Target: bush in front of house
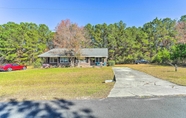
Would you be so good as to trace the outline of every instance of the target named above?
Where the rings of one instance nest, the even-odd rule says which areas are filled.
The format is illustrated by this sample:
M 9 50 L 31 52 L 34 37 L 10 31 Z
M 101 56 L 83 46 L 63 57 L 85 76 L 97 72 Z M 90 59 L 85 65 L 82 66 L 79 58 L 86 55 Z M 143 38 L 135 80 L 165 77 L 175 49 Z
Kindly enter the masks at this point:
M 40 61 L 35 61 L 33 64 L 34 68 L 40 68 L 42 65 Z
M 115 66 L 115 61 L 113 60 L 109 60 L 108 63 L 109 66 Z

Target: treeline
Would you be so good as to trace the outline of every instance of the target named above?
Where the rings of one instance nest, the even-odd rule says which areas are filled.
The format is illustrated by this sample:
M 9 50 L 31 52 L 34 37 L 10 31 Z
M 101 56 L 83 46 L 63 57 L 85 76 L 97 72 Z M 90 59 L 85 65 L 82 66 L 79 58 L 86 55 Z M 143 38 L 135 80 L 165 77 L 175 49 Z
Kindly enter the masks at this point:
M 186 15 L 183 15 L 178 21 L 167 18 L 161 19 L 155 18 L 153 21 L 146 23 L 141 27 L 127 27 L 127 25 L 121 21 L 117 23 L 111 24 L 99 24 L 95 25 L 87 24 L 84 28 L 86 32 L 86 37 L 90 45 L 86 47 L 103 48 L 108 48 L 109 52 L 109 60 L 113 60 L 117 63 L 132 63 L 138 59 L 145 59 L 151 62 L 163 63 L 168 62 L 184 62 L 186 55 Z M 0 63 L 3 62 L 5 63 L 8 62 L 24 63 L 28 65 L 41 63 L 41 60 L 38 55 L 50 49 L 55 47 L 53 43 L 56 38 L 59 34 L 59 31 L 51 32 L 45 24 L 23 23 L 18 24 L 13 22 L 9 22 L 6 24 L 0 25 Z M 76 26 L 76 24 L 72 24 L 72 26 Z
M 88 24 L 84 27 L 88 30 L 89 34 L 89 37 L 93 43 L 92 47 L 107 48 L 109 49 L 109 60 L 113 60 L 117 63 L 134 63 L 135 60 L 140 59 L 145 59 L 150 61 L 151 62 L 163 63 L 168 62 L 176 62 L 181 60 L 182 62 L 186 56 L 186 48 L 184 48 L 186 40 L 186 15 L 182 16 L 180 20 L 176 21 L 169 18 L 160 19 L 156 18 L 154 20 L 143 25 L 143 27 L 126 27 L 126 24 L 121 21 L 117 23 L 107 25 L 107 23 L 94 25 Z
M 31 23 L 23 23 L 17 24 L 13 22 L 9 22 L 6 24 L 0 25 L 0 61 L 6 63 L 10 62 L 11 63 L 23 63 L 28 65 L 41 62 L 41 60 L 42 59 L 38 58 L 38 55 L 44 52 L 51 44 L 53 36 L 53 34 L 45 24 L 35 25 L 37 24 Z

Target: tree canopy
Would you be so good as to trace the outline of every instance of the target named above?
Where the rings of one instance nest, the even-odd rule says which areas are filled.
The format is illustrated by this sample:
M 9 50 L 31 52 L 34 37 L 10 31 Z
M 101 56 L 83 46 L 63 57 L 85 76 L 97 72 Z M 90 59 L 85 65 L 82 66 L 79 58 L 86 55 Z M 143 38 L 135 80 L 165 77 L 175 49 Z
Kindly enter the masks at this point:
M 74 55 L 79 55 L 80 53 L 80 49 L 88 46 L 88 37 L 86 37 L 87 35 L 86 36 L 87 32 L 84 29 L 84 27 L 79 27 L 76 23 L 72 23 L 68 18 L 67 20 L 63 20 L 57 25 L 55 34 L 54 35 L 54 40 L 53 38 L 54 46 L 56 47 L 65 48 L 69 50 L 69 51 L 74 50 L 72 51 L 76 54 Z
M 175 44 L 176 40 L 175 35 L 176 37 L 176 31 L 175 29 L 176 21 L 169 18 L 161 19 L 156 18 L 152 21 L 147 23 L 142 27 L 138 27 L 138 28 L 134 26 L 132 27 L 126 27 L 126 24 L 121 21 L 117 23 L 106 25 L 108 24 L 98 24 L 94 26 L 90 24 L 88 24 L 85 26 L 89 33 L 92 41 L 93 43 L 93 47 L 105 48 L 105 47 L 109 49 L 109 59 L 116 61 L 116 63 L 132 63 L 137 59 L 143 59 L 141 58 L 147 59 L 151 61 L 158 61 L 154 58 L 161 53 L 158 52 L 167 50 L 168 51 L 170 50 L 171 46 Z
M 38 57 L 38 55 L 42 53 L 50 47 L 50 42 L 52 41 L 52 37 L 53 37 L 52 33 L 49 29 L 45 24 L 36 25 L 35 23 L 25 23 L 21 22 L 20 24 L 17 24 L 13 22 L 9 22 L 6 24 L 0 25 L 0 56 L 2 59 L 3 57 L 5 62 L 18 63 L 32 64 L 32 63 L 40 61 L 40 60 Z
M 176 61 L 185 60 L 186 24 L 186 15 L 182 15 L 178 21 L 173 19 L 167 18 L 162 19 L 156 18 L 151 21 L 146 23 L 141 27 L 128 27 L 122 20 L 117 23 L 109 24 L 104 23 L 95 25 L 89 24 L 83 27 L 79 27 L 76 23 L 73 23 L 69 20 L 62 20 L 57 26 L 55 32 L 50 31 L 48 27 L 44 24 L 26 23 L 22 22 L 18 24 L 13 22 L 9 22 L 5 24 L 0 25 L 0 61 L 4 60 L 6 62 L 14 62 L 32 64 L 35 62 L 41 62 L 40 58 L 36 57 L 40 54 L 52 48 L 58 47 L 67 48 L 78 52 L 80 48 L 88 47 L 97 48 L 108 48 L 109 52 L 109 60 L 113 60 L 117 63 L 132 63 L 138 59 L 144 59 L 148 60 L 152 62 L 164 63 L 168 61 Z

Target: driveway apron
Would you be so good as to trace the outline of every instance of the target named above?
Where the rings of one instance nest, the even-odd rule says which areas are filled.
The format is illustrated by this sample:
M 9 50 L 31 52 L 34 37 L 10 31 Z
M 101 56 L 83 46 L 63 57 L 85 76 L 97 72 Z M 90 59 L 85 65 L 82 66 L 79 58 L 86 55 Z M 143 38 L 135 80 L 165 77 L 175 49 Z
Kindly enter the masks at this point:
M 147 96 L 151 97 L 156 96 L 169 96 L 182 95 L 186 95 L 186 87 L 177 85 L 167 81 L 159 79 L 145 73 L 138 71 L 125 67 L 114 67 L 113 69 L 115 76 L 116 81 L 114 87 L 111 91 L 108 97 L 143 97 Z

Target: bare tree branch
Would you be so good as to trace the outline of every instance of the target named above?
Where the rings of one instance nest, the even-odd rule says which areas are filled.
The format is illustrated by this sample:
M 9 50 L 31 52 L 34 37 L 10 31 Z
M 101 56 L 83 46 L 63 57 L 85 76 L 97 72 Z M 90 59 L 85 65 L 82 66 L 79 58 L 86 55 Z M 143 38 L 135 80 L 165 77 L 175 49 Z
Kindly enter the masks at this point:
M 54 37 L 54 40 L 53 40 L 55 47 L 64 48 L 66 48 L 67 49 L 69 53 L 73 51 L 74 56 L 78 58 L 81 56 L 81 48 L 84 48 L 88 46 L 90 41 L 91 40 L 87 38 L 87 33 L 85 29 L 83 28 L 85 27 L 80 27 L 75 23 L 70 22 L 70 20 L 68 19 L 66 20 L 62 20 L 57 26 L 55 30 L 56 30 Z

